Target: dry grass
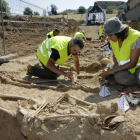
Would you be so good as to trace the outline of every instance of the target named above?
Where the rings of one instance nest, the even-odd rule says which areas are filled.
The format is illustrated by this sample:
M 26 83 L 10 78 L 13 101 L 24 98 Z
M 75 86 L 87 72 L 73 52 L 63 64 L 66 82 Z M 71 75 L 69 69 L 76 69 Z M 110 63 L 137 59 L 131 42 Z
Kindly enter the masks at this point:
M 69 19 L 73 19 L 79 22 L 82 21 L 86 22 L 86 14 L 79 14 L 69 13 L 68 15 L 64 15 L 65 20 L 66 19 L 68 18 Z M 116 17 L 116 14 L 106 14 L 107 18 L 108 19 L 112 17 Z M 51 16 L 48 17 L 52 18 L 59 18 L 64 17 L 61 15 L 55 15 Z
M 116 14 L 106 14 L 107 18 L 108 19 L 112 17 L 116 17 Z
M 65 20 L 66 19 L 68 18 L 69 19 L 73 19 L 77 21 L 85 20 L 86 22 L 86 14 L 82 14 L 84 15 L 80 14 L 68 13 L 70 14 L 64 15 Z M 64 16 L 62 15 L 55 15 L 51 16 L 48 17 L 52 18 L 60 18 Z

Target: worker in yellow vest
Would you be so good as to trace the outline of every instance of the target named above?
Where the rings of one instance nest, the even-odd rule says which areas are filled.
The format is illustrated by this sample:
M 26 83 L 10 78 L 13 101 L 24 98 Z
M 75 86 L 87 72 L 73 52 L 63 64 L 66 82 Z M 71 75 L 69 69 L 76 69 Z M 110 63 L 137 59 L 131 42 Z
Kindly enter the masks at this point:
M 74 38 L 76 36 L 82 37 L 81 38 L 85 41 L 86 45 L 90 45 L 89 44 L 86 39 L 85 36 L 84 30 L 79 31 L 81 32 L 77 32 L 74 34 Z
M 57 36 L 49 39 L 47 39 L 41 44 L 39 46 L 37 50 L 37 56 L 42 65 L 42 67 L 36 66 L 28 65 L 27 70 L 27 74 L 34 75 L 32 76 L 37 76 L 41 78 L 52 79 L 57 79 L 57 76 L 60 75 L 64 75 L 64 76 L 69 78 L 72 79 L 73 73 L 69 72 L 64 72 L 63 70 L 59 69 L 59 66 L 63 65 L 69 58 L 71 55 L 73 58 L 77 74 L 80 74 L 80 69 L 79 62 L 78 53 L 84 46 L 84 44 L 83 39 L 77 36 L 72 38 L 71 37 L 61 36 Z
M 122 24 L 118 18 L 117 17 L 113 17 L 106 21 L 104 27 L 104 33 L 109 36 L 108 37 L 111 45 L 112 46 L 113 54 L 114 65 L 112 69 L 106 70 L 102 70 L 104 71 L 100 74 L 103 76 L 114 74 L 115 81 L 119 84 L 127 86 L 133 85 L 137 85 L 136 84 L 140 87 L 140 32 L 131 28 L 127 25 L 126 24 Z
M 46 35 L 46 38 L 50 38 L 56 36 L 58 36 L 60 33 L 59 29 L 56 28 L 56 29 L 50 32 Z
M 99 27 L 99 40 L 102 40 L 104 36 L 105 36 L 103 32 L 104 28 L 104 24 L 103 21 Z

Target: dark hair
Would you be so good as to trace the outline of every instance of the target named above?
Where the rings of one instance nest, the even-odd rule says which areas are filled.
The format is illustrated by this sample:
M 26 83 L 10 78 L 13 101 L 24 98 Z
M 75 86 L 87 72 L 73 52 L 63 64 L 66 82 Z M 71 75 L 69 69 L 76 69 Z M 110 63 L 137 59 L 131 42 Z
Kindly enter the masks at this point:
M 55 28 L 54 32 L 55 31 L 56 32 L 60 32 L 58 28 Z
M 126 39 L 128 35 L 129 27 L 129 25 L 127 25 L 127 26 L 124 30 L 120 32 L 115 34 L 117 36 L 118 40 L 120 38 L 123 42 L 125 38 Z
M 73 45 L 78 45 L 80 49 L 83 49 L 84 45 L 84 42 L 82 38 L 78 36 L 73 37 L 70 41 L 72 44 L 70 47 L 75 46 Z

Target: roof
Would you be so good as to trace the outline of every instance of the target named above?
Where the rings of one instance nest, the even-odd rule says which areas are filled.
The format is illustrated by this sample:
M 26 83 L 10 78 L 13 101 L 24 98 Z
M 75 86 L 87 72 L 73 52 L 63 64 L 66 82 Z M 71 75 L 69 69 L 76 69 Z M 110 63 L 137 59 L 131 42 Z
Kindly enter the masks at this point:
M 122 3 L 120 2 L 127 3 L 124 1 L 117 1 L 111 0 L 113 1 L 96 1 L 96 3 L 100 2 L 107 3 Z M 130 0 L 128 0 L 128 1 L 129 1 Z
M 128 4 L 131 0 L 128 0 L 127 3 Z
M 103 12 L 104 11 L 99 5 L 98 6 L 96 2 L 93 7 L 87 12 L 90 13 L 94 13 Z
M 94 6 L 90 6 L 87 10 L 88 11 Z

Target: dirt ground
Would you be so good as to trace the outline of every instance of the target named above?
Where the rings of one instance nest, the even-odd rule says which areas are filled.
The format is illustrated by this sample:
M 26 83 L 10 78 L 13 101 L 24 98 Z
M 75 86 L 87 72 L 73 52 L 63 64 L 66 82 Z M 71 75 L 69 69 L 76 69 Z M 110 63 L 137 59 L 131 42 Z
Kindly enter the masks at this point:
M 106 52 L 106 56 L 102 56 L 103 49 L 101 49 L 101 43 L 98 39 L 98 30 L 99 26 L 77 26 L 74 20 L 72 23 L 65 26 L 66 31 L 66 35 L 72 37 L 76 31 L 85 30 L 85 37 L 92 37 L 92 41 L 87 41 L 91 44 L 89 46 L 85 46 L 79 55 L 81 73 L 76 80 L 76 75 L 74 73 L 74 79 L 70 80 L 60 75 L 56 81 L 49 81 L 44 79 L 40 79 L 36 77 L 31 77 L 26 74 L 28 64 L 34 65 L 39 63 L 34 50 L 43 39 L 43 37 L 39 39 L 35 42 L 27 40 L 21 40 L 22 46 L 32 45 L 36 47 L 22 50 L 17 50 L 12 53 L 19 53 L 19 57 L 1 65 L 0 68 L 0 75 L 1 79 L 0 88 L 1 93 L 0 96 L 0 140 L 72 140 L 140 140 L 140 110 L 139 105 L 132 107 L 131 105 L 129 110 L 125 112 L 124 110 L 118 108 L 117 101 L 121 98 L 117 95 L 123 92 L 134 91 L 140 91 L 139 86 L 131 86 L 124 88 L 116 83 L 112 75 L 103 79 L 100 75 L 108 62 L 112 62 L 112 55 Z M 105 124 L 107 117 L 112 115 L 121 116 L 124 120 L 111 127 Z M 70 69 L 75 72 L 74 64 L 72 58 L 71 58 L 60 68 L 66 71 L 70 71 Z M 111 95 L 104 97 L 99 96 L 99 92 L 104 85 L 109 88 Z M 62 25 L 58 25 L 62 31 L 60 35 L 64 34 Z M 21 48 L 21 44 L 17 44 L 17 48 Z M 103 62 L 103 58 L 107 58 L 104 64 Z M 133 26 L 132 23 L 129 25 Z

